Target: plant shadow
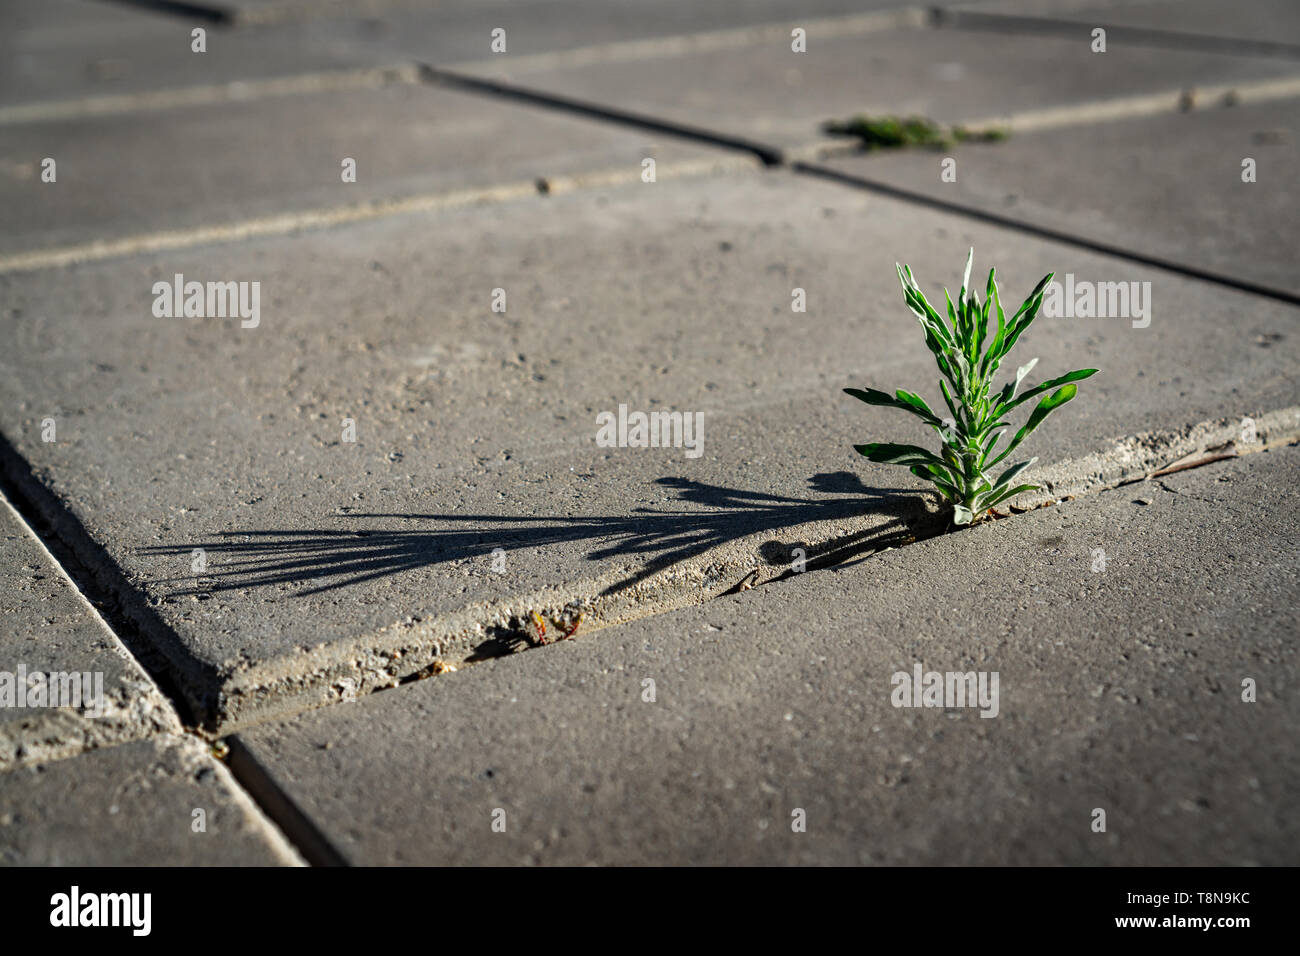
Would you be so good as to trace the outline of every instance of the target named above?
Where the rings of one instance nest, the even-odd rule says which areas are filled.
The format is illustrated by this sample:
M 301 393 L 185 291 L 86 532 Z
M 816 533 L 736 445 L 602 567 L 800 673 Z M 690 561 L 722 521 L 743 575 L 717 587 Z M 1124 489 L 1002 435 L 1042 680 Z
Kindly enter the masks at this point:
M 654 482 L 676 492 L 673 504 L 692 505 L 691 509 L 638 508 L 623 516 L 551 517 L 469 514 L 354 514 L 349 518 L 433 522 L 451 527 L 411 529 L 306 529 L 221 532 L 208 541 L 141 548 L 142 555 L 189 556 L 196 548 L 220 559 L 215 568 L 182 578 L 160 579 L 185 584 L 172 593 L 181 596 L 312 582 L 311 587 L 295 592 L 301 597 L 381 579 L 414 569 L 520 549 L 574 542 L 591 542 L 587 560 L 639 555 L 648 557 L 634 573 L 603 590 L 605 596 L 633 586 L 660 571 L 725 543 L 765 531 L 773 534 L 808 523 L 875 513 L 889 517 L 885 524 L 814 547 L 802 542 L 774 539 L 759 546 L 759 557 L 770 566 L 788 565 L 799 556 L 807 570 L 839 565 L 925 534 L 920 491 L 868 487 L 851 471 L 813 475 L 808 486 L 818 496 L 801 498 L 734 489 L 682 478 L 664 477 Z

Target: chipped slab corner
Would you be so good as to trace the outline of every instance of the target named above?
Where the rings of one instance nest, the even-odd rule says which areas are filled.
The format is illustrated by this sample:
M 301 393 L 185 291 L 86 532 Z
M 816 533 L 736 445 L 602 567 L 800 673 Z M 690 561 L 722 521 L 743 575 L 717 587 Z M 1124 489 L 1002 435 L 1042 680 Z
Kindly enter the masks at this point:
M 0 605 L 0 759 L 0 773 L 22 766 L 76 755 L 89 750 L 166 733 L 180 733 L 182 726 L 174 709 L 6 498 L 0 495 L 0 576 L 5 584 Z

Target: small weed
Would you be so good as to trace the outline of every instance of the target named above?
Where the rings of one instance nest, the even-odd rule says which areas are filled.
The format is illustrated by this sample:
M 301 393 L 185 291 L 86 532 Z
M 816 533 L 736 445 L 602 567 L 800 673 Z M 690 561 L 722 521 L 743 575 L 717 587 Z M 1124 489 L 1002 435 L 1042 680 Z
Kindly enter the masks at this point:
M 851 136 L 860 139 L 863 150 L 909 148 L 947 148 L 955 143 L 972 142 L 994 142 L 1004 140 L 1008 134 L 1005 129 L 995 128 L 972 130 L 960 125 L 947 130 L 939 124 L 924 117 L 914 116 L 902 118 L 894 116 L 876 117 L 859 115 L 843 121 L 829 121 L 823 125 L 824 131 L 831 135 Z
M 989 389 L 1002 361 L 1038 314 L 1044 293 L 1054 274 L 1045 275 L 1009 322 L 1005 318 L 993 269 L 989 273 L 983 306 L 969 283 L 974 249 L 970 250 L 956 307 L 947 292 L 947 321 L 928 303 L 907 266 L 896 266 L 907 304 L 920 321 L 929 347 L 943 376 L 938 384 L 952 418 L 940 419 L 918 395 L 899 389 L 894 396 L 874 389 L 845 388 L 847 393 L 869 404 L 902 409 L 916 416 L 939 434 L 942 442 L 938 455 L 916 445 L 881 443 L 858 444 L 854 448 L 871 461 L 909 467 L 913 474 L 932 483 L 954 508 L 954 523 L 963 526 L 979 519 L 994 506 L 1022 492 L 1039 489 L 1036 485 L 1012 483 L 1036 458 L 1014 464 L 993 479 L 990 470 L 1008 456 L 1054 410 L 1072 400 L 1077 391 L 1076 382 L 1097 373 L 1097 369 L 1080 369 L 1041 383 L 1017 395 L 1021 383 L 1038 362 L 1037 357 L 1018 369 L 1014 379 L 992 396 Z M 1004 417 L 1019 405 L 1043 394 L 1030 416 L 1004 449 L 990 460 L 1010 423 Z M 996 329 L 990 339 L 990 315 L 996 315 Z

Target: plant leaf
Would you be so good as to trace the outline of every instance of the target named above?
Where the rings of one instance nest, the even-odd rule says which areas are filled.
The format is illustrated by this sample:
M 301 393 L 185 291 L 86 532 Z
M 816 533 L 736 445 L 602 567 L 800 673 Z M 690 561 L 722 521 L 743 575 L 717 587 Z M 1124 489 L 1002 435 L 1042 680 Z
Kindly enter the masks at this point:
M 844 388 L 844 392 L 870 405 L 899 408 L 920 417 L 929 424 L 938 425 L 943 424 L 918 396 L 899 390 L 897 398 L 881 391 L 869 388 Z
M 1017 433 L 1008 446 L 990 465 L 996 465 L 1014 450 L 1052 411 L 1070 401 L 1077 392 L 1077 386 L 1068 384 L 1049 395 L 1044 396 L 1035 408 L 1027 422 Z
M 1031 293 L 1024 301 L 1013 317 L 1013 323 L 1026 313 L 1036 301 L 1041 299 L 1048 285 L 1054 276 L 1054 272 L 1043 277 Z
M 949 343 L 953 342 L 950 330 L 945 326 L 940 315 L 930 304 L 916 283 L 909 267 L 895 264 L 905 293 L 905 298 L 910 309 L 925 324 L 934 326 L 936 337 Z
M 953 399 L 949 391 L 946 383 L 940 380 L 940 387 L 946 404 L 952 415 L 956 427 L 960 428 L 961 417 L 958 412 Z
M 992 279 L 992 290 L 990 298 L 996 310 L 997 324 L 997 331 L 981 363 L 981 376 L 990 380 L 1000 364 L 1000 350 L 1006 331 L 1006 324 L 1004 311 L 1000 299 L 1000 294 L 996 281 Z
M 1000 503 L 1016 495 L 1026 491 L 1039 490 L 1041 486 L 1030 484 L 1024 484 L 1003 491 L 999 493 L 994 489 L 995 494 L 981 504 L 981 512 L 995 506 Z
M 1038 461 L 1037 456 L 1028 460 L 1015 464 L 1004 471 L 993 484 L 991 491 L 996 492 L 1002 487 L 1009 484 L 1018 474 Z
M 945 423 L 936 416 L 923 399 L 912 393 L 899 389 L 895 398 L 882 391 L 869 388 L 844 388 L 844 392 L 870 405 L 896 408 L 910 412 L 918 417 L 942 435 Z
M 999 416 L 1041 393 L 1064 384 L 1085 379 L 1096 373 L 1098 369 L 1079 369 L 1042 383 L 1027 391 L 1012 401 L 1003 400 L 997 409 L 996 416 Z
M 1024 366 L 1019 367 L 1013 381 L 1009 381 L 1003 388 L 998 397 L 993 417 L 999 417 L 1008 409 L 1015 406 L 1009 404 L 1019 388 L 1022 381 L 1038 362 L 1037 356 Z
M 960 352 L 954 352 L 951 357 L 956 361 L 958 369 L 958 381 L 954 383 L 961 394 L 965 394 L 967 390 L 967 385 L 970 379 L 970 367 L 965 355 Z
M 971 523 L 973 518 L 973 514 L 971 510 L 959 503 L 954 505 L 954 511 L 953 522 L 957 525 L 967 525 Z
M 899 465 L 936 465 L 944 468 L 944 462 L 928 450 L 914 445 L 887 443 L 869 443 L 854 446 L 858 452 L 874 462 Z
M 979 314 L 979 324 L 975 352 L 978 357 L 988 333 L 989 317 L 990 308 L 993 303 L 993 294 L 995 286 L 994 279 L 995 269 L 990 269 L 986 287 L 986 295 L 983 307 Z
M 1030 295 L 1023 303 L 1011 321 L 1011 328 L 1004 340 L 999 358 L 1009 353 L 1020 336 L 1035 319 L 1041 306 L 1043 293 L 1055 273 L 1050 273 L 1043 278 Z
M 1018 368 L 1014 384 L 1012 390 L 1012 397 L 1014 397 L 1022 381 L 1033 369 L 1039 360 L 1036 356 L 1027 364 Z
M 981 468 L 983 468 L 988 457 L 998 441 L 1001 437 L 1000 430 L 1009 427 L 1009 423 L 1005 422 L 999 422 L 991 427 L 981 441 L 979 463 Z
M 911 466 L 909 470 L 919 478 L 930 482 L 938 488 L 946 500 L 951 502 L 960 500 L 960 494 L 955 485 L 932 474 L 931 471 L 938 469 L 931 465 L 928 472 L 925 466 Z
M 924 400 L 917 395 L 898 388 L 896 392 L 896 398 L 900 404 L 907 407 L 924 418 L 931 424 L 941 426 L 942 422 L 933 412 Z

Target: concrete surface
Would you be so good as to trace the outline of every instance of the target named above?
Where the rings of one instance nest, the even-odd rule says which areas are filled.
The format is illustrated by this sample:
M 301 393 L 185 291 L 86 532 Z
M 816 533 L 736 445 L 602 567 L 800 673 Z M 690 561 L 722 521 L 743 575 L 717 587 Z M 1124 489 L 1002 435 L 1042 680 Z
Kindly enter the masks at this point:
M 1188 471 L 949 535 L 511 658 L 496 660 L 238 735 L 255 759 L 349 861 L 361 864 L 774 864 L 1295 865 L 1299 833 L 1294 602 L 1300 558 L 1294 535 L 1300 451 L 1288 448 Z M 999 708 L 991 719 L 970 708 L 895 708 L 891 677 L 920 663 L 926 671 L 999 672 Z M 1257 682 L 1257 702 L 1241 700 L 1246 677 Z M 794 809 L 806 810 L 807 831 L 792 832 Z M 1106 832 L 1092 830 L 1095 808 L 1106 810 Z M 504 810 L 505 833 L 491 829 L 497 809 Z
M 52 113 L 53 105 L 94 97 L 136 97 L 140 105 L 148 105 L 148 93 L 242 82 L 248 94 L 257 90 L 257 83 L 278 78 L 371 69 L 397 62 L 378 62 L 374 51 L 360 51 L 346 42 L 346 37 L 305 36 L 301 30 L 272 28 L 249 33 L 225 30 L 205 21 L 99 0 L 7 0 L 0 13 L 0 120 Z M 206 29 L 206 53 L 192 50 L 192 29 Z
M 0 866 L 277 866 L 302 864 L 297 855 L 233 781 L 225 767 L 207 754 L 205 747 L 192 737 L 172 736 L 123 744 L 67 759 L 25 767 L 0 774 Z
M 1294 862 L 1293 650 L 1292 448 L 1121 487 L 1185 456 L 1254 452 L 1242 417 L 1270 444 L 1300 437 L 1291 257 L 1298 13 L 1271 0 L 1127 4 L 1099 0 L 1022 0 L 977 5 L 1014 17 L 939 17 L 885 0 L 452 2 L 432 10 L 401 0 L 215 0 L 236 26 L 208 29 L 208 54 L 189 52 L 190 18 L 90 0 L 14 0 L 0 14 L 0 462 L 17 508 L 53 546 L 0 535 L 14 646 L 53 666 L 112 658 L 109 633 L 57 572 L 65 562 L 136 657 L 209 730 L 235 734 L 230 777 L 147 686 L 126 703 L 167 726 L 0 721 L 0 860 L 19 862 L 296 861 L 264 816 L 272 816 L 314 861 L 457 862 Z M 905 417 L 847 399 L 843 385 L 915 388 L 935 404 L 934 372 L 892 276 L 895 258 L 909 263 L 935 301 L 974 244 L 977 273 L 995 263 L 1010 307 L 1047 271 L 1151 284 L 1151 319 L 1042 320 L 1016 352 L 1045 376 L 1088 365 L 1104 370 L 1027 447 L 1047 488 L 1018 503 L 1079 497 L 954 536 L 908 473 L 862 462 L 852 442 L 929 439 Z M 905 201 L 788 170 L 760 171 L 737 139 L 819 156 L 823 121 L 862 112 L 923 113 L 947 122 L 1010 116 L 1011 140 L 962 150 L 954 188 Z M 879 679 L 909 664 L 1002 669 L 1000 717 L 892 709 Z M 619 407 L 704 413 L 704 451 L 597 447 L 596 415 Z M 155 317 L 155 281 L 259 282 L 261 321 Z M 939 181 L 931 153 L 847 160 L 837 170 L 880 170 L 923 193 Z M 222 847 L 186 841 L 195 788 L 212 793 Z M 1175 260 L 1173 272 L 1082 249 L 1090 240 Z M 1186 276 L 1200 269 L 1281 287 L 1269 297 Z M 1113 25 L 1109 53 L 1091 54 L 1077 22 Z M 551 640 L 580 621 L 576 640 L 538 649 L 532 614 L 545 614 Z M 1240 150 L 1259 152 L 1260 182 L 1239 184 Z M 974 212 L 935 211 L 927 196 L 962 197 Z M 1241 674 L 1259 679 L 1259 703 L 1239 703 Z M 43 156 L 60 156 L 58 185 L 39 182 Z M 359 159 L 359 183 L 338 181 L 341 156 Z M 558 111 L 550 95 L 590 101 L 595 110 Z M 789 51 L 794 25 L 808 27 L 809 53 Z M 509 53 L 488 52 L 494 26 L 507 28 Z M 501 75 L 519 89 L 495 93 L 476 81 Z M 639 181 L 644 156 L 658 159 L 658 183 Z M 790 833 L 792 808 L 808 810 L 808 833 Z M 623 125 L 600 109 L 640 114 L 648 125 Z M 1097 807 L 1110 814 L 1106 834 L 1088 829 Z M 657 679 L 657 703 L 640 701 L 645 676 Z M 1035 239 L 1044 224 L 1080 242 Z M 812 571 L 786 571 L 801 546 Z
M 573 65 L 547 58 L 536 65 L 503 57 L 453 67 L 452 71 L 507 82 L 532 90 L 613 107 L 784 148 L 802 147 L 823 137 L 822 124 L 857 114 L 918 115 L 949 124 L 1050 107 L 1080 106 L 1100 100 L 1214 84 L 1246 84 L 1300 75 L 1300 64 L 1290 60 L 1226 55 L 1215 52 L 1122 47 L 1094 55 L 1086 35 L 1079 39 L 1020 34 L 910 28 L 842 36 L 831 25 L 809 35 L 807 53 L 792 52 L 788 35 L 737 48 Z
M 22 764 L 70 755 L 88 749 L 181 729 L 179 720 L 147 675 L 76 588 L 4 498 L 0 499 L 0 669 L 13 684 L 5 690 L 6 700 L 0 706 L 0 773 Z M 75 675 L 80 700 L 61 707 L 29 707 L 26 693 L 19 708 L 16 686 L 20 670 L 29 676 L 39 673 L 48 687 L 51 673 Z M 64 680 L 59 677 L 57 693 L 63 694 Z
M 807 0 L 802 4 L 789 0 L 747 0 L 732 5 L 693 3 L 689 0 L 542 0 L 454 0 L 438 4 L 437 15 L 445 25 L 445 33 L 453 37 L 486 34 L 495 24 L 533 36 L 546 35 L 546 49 L 560 49 L 577 42 L 592 43 L 604 34 L 624 39 L 671 34 L 695 33 L 781 20 L 797 12 L 824 16 L 851 16 L 856 13 L 905 7 L 901 0 Z M 434 20 L 427 5 L 418 0 L 224 0 L 220 7 L 231 10 L 237 25 L 362 17 L 408 27 L 417 22 L 427 25 Z
M 416 0 L 224 0 L 219 6 L 231 12 L 237 28 L 293 23 L 300 29 L 332 34 L 352 30 L 349 36 L 361 49 L 411 53 L 442 63 L 487 58 L 497 55 L 536 55 L 621 44 L 725 33 L 811 18 L 857 18 L 909 8 L 907 0 L 748 0 L 732 4 L 704 3 L 682 0 L 453 0 L 431 6 Z M 491 31 L 498 28 L 506 30 L 506 54 L 492 53 Z
M 1112 0 L 1100 3 L 1095 0 L 986 0 L 974 3 L 945 5 L 944 9 L 1012 17 L 1019 15 L 1058 21 L 1150 30 L 1199 39 L 1208 38 L 1230 50 L 1235 39 L 1300 44 L 1300 10 L 1288 0 L 1234 0 L 1230 5 L 1213 0 Z M 1016 25 L 1010 19 L 1000 26 L 1005 30 L 1016 30 Z M 1118 34 L 1121 43 L 1130 42 L 1122 32 Z
M 938 151 L 883 151 L 822 159 L 816 165 L 1073 236 L 1300 295 L 1293 252 L 1300 242 L 1300 226 L 1295 215 L 1300 179 L 1300 100 L 1203 110 L 1020 134 L 998 143 L 960 146 Z M 1244 157 L 1255 159 L 1255 183 L 1242 182 Z M 955 182 L 941 181 L 941 162 L 953 158 Z
M 86 98 L 136 97 L 145 108 L 161 94 L 202 90 L 233 83 L 244 85 L 229 95 L 246 99 L 276 88 L 272 81 L 396 67 L 414 60 L 453 64 L 492 58 L 492 29 L 506 30 L 507 56 L 535 56 L 582 49 L 588 57 L 613 45 L 616 57 L 635 53 L 628 45 L 650 42 L 649 49 L 672 48 L 702 35 L 736 34 L 793 19 L 848 19 L 862 29 L 874 29 L 873 16 L 886 19 L 905 4 L 891 0 L 752 0 L 740 6 L 673 2 L 613 4 L 596 0 L 537 3 L 486 3 L 464 0 L 432 10 L 413 3 L 316 3 L 262 4 L 216 2 L 195 4 L 234 21 L 234 27 L 195 16 L 100 0 L 9 0 L 0 11 L 0 77 L 0 119 L 54 112 Z M 207 51 L 200 54 L 191 49 L 192 29 L 206 29 Z
M 0 427 L 81 528 L 70 528 L 91 567 L 132 604 L 140 625 L 164 646 L 197 708 L 224 723 L 381 686 L 441 658 L 485 652 L 533 610 L 588 610 L 596 596 L 613 597 L 605 621 L 639 615 L 668 601 L 732 586 L 708 567 L 744 574 L 757 546 L 741 539 L 784 525 L 853 519 L 854 534 L 880 530 L 910 508 L 911 475 L 858 461 L 850 445 L 869 439 L 925 440 L 906 418 L 841 396 L 845 384 L 919 388 L 934 401 L 934 370 L 896 285 L 894 254 L 910 262 L 927 290 L 956 285 L 967 246 L 977 246 L 977 268 L 998 263 L 1010 306 L 1052 268 L 1128 280 L 1129 266 L 801 176 L 741 174 L 596 189 L 475 209 L 399 217 L 334 230 L 4 277 L 4 298 L 17 337 L 7 354 Z M 1156 312 L 1145 330 L 1124 319 L 1081 320 L 1030 333 L 1019 354 L 1056 374 L 1081 366 L 1105 369 L 1029 448 L 1051 460 L 1090 453 L 1124 435 L 1295 406 L 1295 345 L 1290 308 L 1173 276 L 1150 274 Z M 154 318 L 152 284 L 173 276 L 262 282 L 262 324 Z M 620 405 L 705 413 L 704 455 L 688 459 L 684 449 L 597 448 L 596 414 Z M 207 549 L 210 575 L 190 573 L 193 548 Z M 59 443 L 39 441 L 44 417 L 58 421 Z M 790 312 L 793 287 L 808 292 L 809 312 Z M 491 312 L 492 289 L 507 289 L 507 312 Z M 490 571 L 495 546 L 509 553 L 505 573 Z M 356 421 L 357 443 L 342 441 L 343 418 Z
M 7 125 L 0 143 L 0 200 L 13 224 L 0 238 L 0 255 L 167 231 L 203 229 L 257 219 L 360 206 L 477 189 L 489 196 L 504 187 L 531 189 L 536 180 L 615 172 L 636 180 L 646 156 L 665 166 L 716 160 L 734 165 L 748 161 L 743 155 L 701 147 L 683 139 L 611 126 L 582 118 L 420 85 L 395 85 L 375 90 L 336 91 L 214 104 L 183 110 Z M 56 159 L 57 182 L 44 183 L 40 165 L 46 156 Z M 343 159 L 356 161 L 356 182 L 342 182 Z

